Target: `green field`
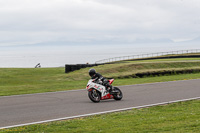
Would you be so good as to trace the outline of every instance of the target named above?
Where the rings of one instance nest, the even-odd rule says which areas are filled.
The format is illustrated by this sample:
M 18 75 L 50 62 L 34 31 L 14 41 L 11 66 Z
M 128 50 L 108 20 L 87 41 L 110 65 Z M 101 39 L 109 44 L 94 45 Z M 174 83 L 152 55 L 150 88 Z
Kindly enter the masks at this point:
M 182 102 L 161 106 L 157 106 L 149 108 L 137 109 L 133 109 L 133 110 L 94 116 L 70 120 L 47 123 L 27 126 L 0 130 L 0 132 L 20 133 L 29 132 L 33 133 L 38 132 L 38 133 L 61 132 L 112 132 L 122 132 L 120 133 L 129 132 L 141 132 L 145 133 L 150 132 L 164 132 L 175 133 L 190 132 L 200 133 L 200 100 L 194 100 L 192 101 Z M 84 89 L 89 78 L 88 73 L 89 68 L 87 68 L 72 72 L 66 74 L 64 68 L 0 68 L 0 96 L 36 93 L 50 92 L 77 89 Z M 151 72 L 186 70 L 196 70 L 200 69 L 200 58 L 178 58 L 176 59 L 160 59 L 152 60 L 130 61 L 123 61 L 113 64 L 99 65 L 101 66 L 93 67 L 104 76 L 111 77 L 116 79 L 114 83 L 115 86 L 137 84 L 182 80 L 195 79 L 200 79 L 200 73 L 196 71 L 192 73 L 163 75 L 151 76 L 140 78 L 131 78 L 131 75 L 134 75 L 138 73 Z
M 51 132 L 55 133 L 59 132 L 60 133 L 87 133 L 89 132 L 94 133 L 98 132 L 105 133 L 109 132 L 114 133 L 145 133 L 154 132 L 177 133 L 200 133 L 200 100 L 195 100 L 193 101 L 181 102 L 167 105 L 163 106 L 155 106 L 150 108 L 134 109 L 133 110 L 120 112 L 101 115 L 97 115 L 89 117 L 75 119 L 69 120 L 52 122 L 48 123 L 20 127 L 8 129 L 0 130 L 0 132 L 4 132 L 23 133 L 27 132 L 34 133 L 47 133 Z
M 84 89 L 86 85 L 89 78 L 88 71 L 91 68 L 87 68 L 72 72 L 66 74 L 64 68 L 0 68 L 0 96 L 16 95 L 23 94 L 38 93 L 59 91 L 75 89 Z M 131 76 L 138 73 L 149 72 L 157 72 L 169 70 L 169 71 L 174 70 L 195 70 L 200 69 L 200 63 L 199 58 L 181 58 L 177 59 L 163 59 L 139 61 L 125 61 L 114 64 L 110 64 L 102 65 L 94 67 L 96 70 L 104 76 L 110 78 L 114 78 L 116 79 L 114 83 L 115 86 L 124 85 L 139 84 L 146 83 L 159 82 L 179 80 L 194 79 L 200 78 L 200 73 L 187 74 L 162 76 L 139 78 L 131 78 Z

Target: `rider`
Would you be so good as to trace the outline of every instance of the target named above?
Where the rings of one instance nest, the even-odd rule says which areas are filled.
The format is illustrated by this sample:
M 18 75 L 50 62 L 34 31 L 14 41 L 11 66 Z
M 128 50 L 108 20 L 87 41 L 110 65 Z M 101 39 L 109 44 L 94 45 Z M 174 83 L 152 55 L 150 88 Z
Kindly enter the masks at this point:
M 105 86 L 107 91 L 111 92 L 112 90 L 112 85 L 110 85 L 109 81 L 101 75 L 102 74 L 97 73 L 95 69 L 90 69 L 89 72 L 90 77 L 91 75 L 91 79 L 95 79 L 95 81 L 99 81 L 98 80 L 102 81 L 104 86 Z

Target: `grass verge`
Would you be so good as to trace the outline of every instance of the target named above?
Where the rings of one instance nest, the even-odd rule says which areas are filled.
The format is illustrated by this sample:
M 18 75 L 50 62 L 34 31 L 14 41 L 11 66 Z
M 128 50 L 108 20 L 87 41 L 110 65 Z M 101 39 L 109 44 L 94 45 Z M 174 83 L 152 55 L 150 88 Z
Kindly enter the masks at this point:
M 114 64 L 109 64 L 93 67 L 104 76 L 107 77 L 111 77 L 116 79 L 113 85 L 115 86 L 124 85 L 140 84 L 145 83 L 161 82 L 179 80 L 192 79 L 196 79 L 200 78 L 200 73 L 196 73 L 198 72 L 194 70 L 200 70 L 200 63 L 199 58 L 183 58 L 181 59 L 165 59 L 159 60 L 137 61 L 125 61 L 124 63 Z M 68 73 L 64 73 L 64 68 L 41 68 L 37 69 L 33 68 L 0 68 L 0 96 L 7 96 L 12 95 L 27 94 L 49 92 L 60 91 L 76 89 L 84 89 L 89 79 L 88 70 L 91 68 L 87 68 Z M 171 73 L 166 76 L 154 75 L 154 77 L 150 77 L 155 73 L 161 72 L 166 73 L 166 72 Z M 131 78 L 135 75 L 140 74 L 146 74 L 151 74 L 142 78 Z M 182 74 L 180 75 L 175 72 L 182 71 L 191 71 L 195 73 L 189 74 Z M 174 73 L 176 75 L 170 75 Z
M 192 100 L 194 101 L 180 102 L 162 106 L 156 106 L 148 108 L 137 109 L 133 109 L 133 110 L 114 113 L 101 115 L 97 115 L 83 118 L 54 122 L 27 126 L 8 129 L 1 130 L 0 133 L 9 132 L 27 132 L 31 133 L 40 132 L 60 132 L 64 133 L 79 132 L 115 132 L 119 133 L 130 132 L 130 133 L 137 132 L 145 133 L 150 132 L 168 132 L 179 133 L 183 132 L 198 133 L 200 132 L 200 101 L 198 100 Z
M 86 87 L 87 81 L 88 80 L 72 81 L 59 81 L 48 78 L 49 79 L 43 82 L 40 80 L 33 82 L 35 81 L 33 81 L 29 83 L 28 81 L 24 83 L 18 84 L 16 81 L 16 84 L 11 84 L 0 86 L 0 96 L 18 95 L 23 94 L 41 93 L 48 92 L 60 91 L 78 89 L 83 89 Z M 173 81 L 182 80 L 199 79 L 200 77 L 200 73 L 196 73 L 192 74 L 181 74 L 177 75 L 159 76 L 155 77 L 137 78 L 130 78 L 120 79 L 116 79 L 113 84 L 114 86 L 129 85 L 140 84 L 149 83 L 160 82 Z

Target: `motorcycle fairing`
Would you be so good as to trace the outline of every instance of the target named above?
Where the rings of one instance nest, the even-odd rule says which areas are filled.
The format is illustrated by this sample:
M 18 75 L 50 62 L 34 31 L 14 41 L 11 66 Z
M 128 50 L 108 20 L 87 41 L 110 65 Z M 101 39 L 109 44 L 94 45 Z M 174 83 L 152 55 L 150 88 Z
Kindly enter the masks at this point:
M 114 80 L 115 79 L 112 79 L 108 80 L 110 84 L 112 84 Z
M 85 89 L 89 90 L 94 88 L 95 89 L 101 93 L 101 98 L 105 99 L 109 99 L 107 98 L 112 96 L 108 96 L 110 95 L 106 90 L 105 86 L 92 82 L 92 80 L 89 80 L 87 86 L 87 88 Z

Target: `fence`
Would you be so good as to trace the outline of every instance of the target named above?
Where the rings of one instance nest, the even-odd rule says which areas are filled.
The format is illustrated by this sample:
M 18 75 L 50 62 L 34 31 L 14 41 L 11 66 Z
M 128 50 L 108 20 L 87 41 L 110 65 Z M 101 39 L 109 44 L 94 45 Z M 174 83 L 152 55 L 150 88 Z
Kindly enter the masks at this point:
M 193 49 L 189 50 L 182 50 L 178 51 L 162 52 L 154 53 L 146 54 L 134 55 L 128 56 L 124 56 L 111 58 L 100 60 L 95 62 L 95 64 L 99 64 L 108 63 L 124 60 L 128 60 L 135 59 L 148 58 L 162 56 L 167 55 L 171 55 L 178 54 L 176 55 L 183 54 L 196 53 L 200 53 L 200 49 Z
M 81 69 L 82 68 L 91 67 L 99 65 L 103 65 L 101 64 L 76 64 L 72 65 L 66 64 L 65 67 L 65 73 L 71 72 L 77 70 Z

